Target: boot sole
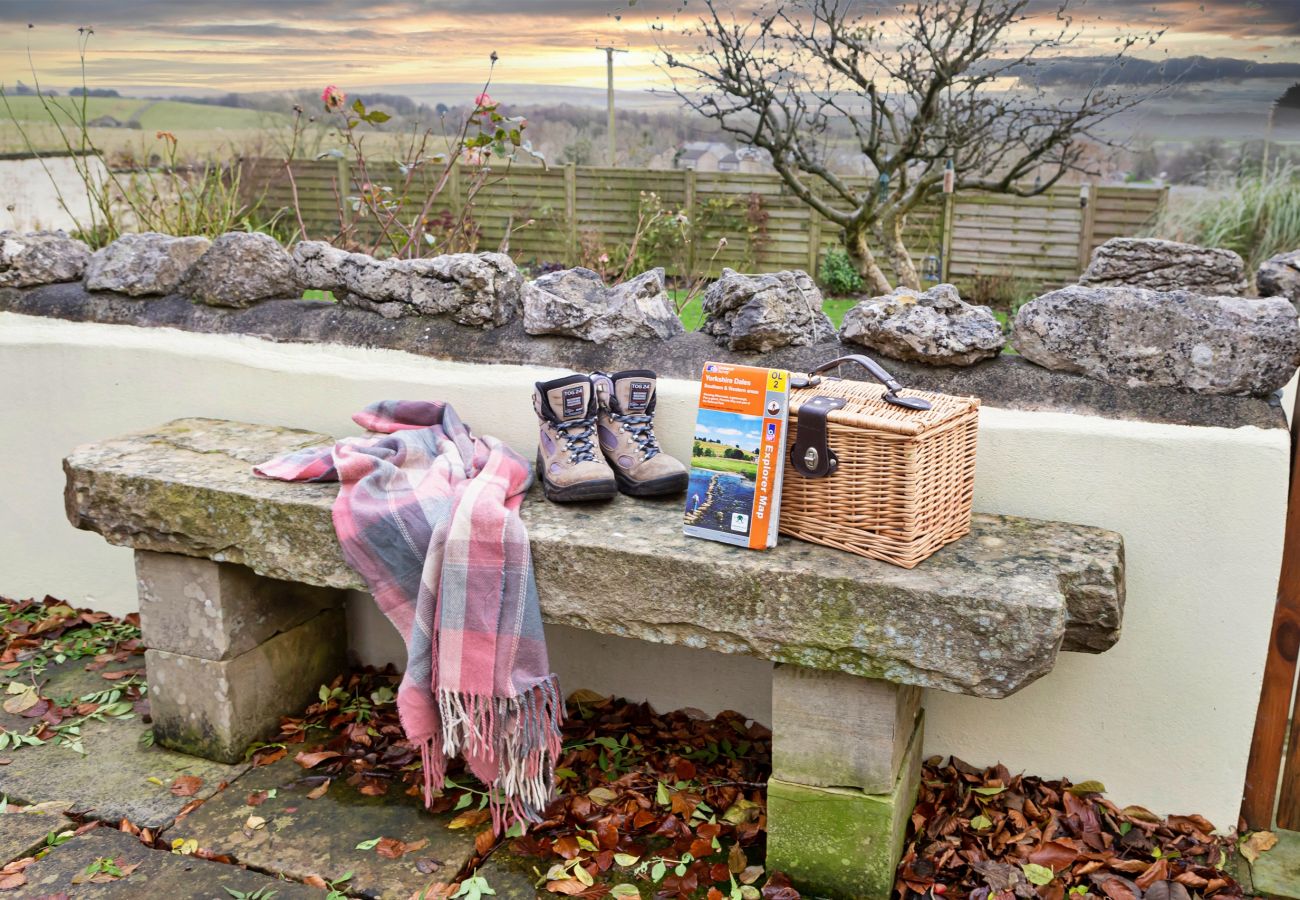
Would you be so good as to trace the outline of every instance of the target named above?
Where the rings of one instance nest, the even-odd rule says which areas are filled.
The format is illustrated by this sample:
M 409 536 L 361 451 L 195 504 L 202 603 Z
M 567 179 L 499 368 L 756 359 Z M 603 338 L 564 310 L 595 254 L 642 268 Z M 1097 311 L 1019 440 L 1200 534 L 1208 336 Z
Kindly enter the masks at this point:
M 548 479 L 539 453 L 535 465 L 545 498 L 552 502 L 580 502 L 612 499 L 618 492 L 618 485 L 616 481 L 588 481 L 566 486 L 555 485 Z
M 685 472 L 664 476 L 646 481 L 636 481 L 626 476 L 618 469 L 614 467 L 614 473 L 619 491 L 627 495 L 637 497 L 666 496 L 684 492 L 689 484 L 689 473 Z

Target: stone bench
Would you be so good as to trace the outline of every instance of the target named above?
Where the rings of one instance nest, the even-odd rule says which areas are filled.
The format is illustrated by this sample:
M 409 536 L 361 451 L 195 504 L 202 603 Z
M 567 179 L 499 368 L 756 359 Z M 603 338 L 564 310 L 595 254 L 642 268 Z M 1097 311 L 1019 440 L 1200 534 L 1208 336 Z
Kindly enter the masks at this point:
M 596 506 L 558 506 L 532 496 L 524 503 L 544 621 L 608 634 L 773 660 L 773 774 L 768 786 L 768 864 L 832 896 L 887 897 L 919 776 L 923 723 L 921 687 L 993 698 L 1008 696 L 1052 670 L 1058 651 L 1102 652 L 1118 640 L 1123 608 L 1123 544 L 1118 534 L 1094 528 L 1002 516 L 975 515 L 972 532 L 911 571 L 790 539 L 768 552 L 743 551 L 682 536 L 680 503 L 619 500 Z M 250 742 L 276 732 L 280 716 L 301 710 L 343 666 L 347 628 L 341 607 L 346 591 L 365 587 L 343 561 L 330 516 L 337 485 L 280 483 L 252 477 L 251 466 L 283 452 L 333 439 L 293 429 L 190 418 L 157 429 L 78 448 L 65 459 L 67 516 L 75 525 L 135 550 L 155 739 L 163 745 L 221 761 L 239 759 Z

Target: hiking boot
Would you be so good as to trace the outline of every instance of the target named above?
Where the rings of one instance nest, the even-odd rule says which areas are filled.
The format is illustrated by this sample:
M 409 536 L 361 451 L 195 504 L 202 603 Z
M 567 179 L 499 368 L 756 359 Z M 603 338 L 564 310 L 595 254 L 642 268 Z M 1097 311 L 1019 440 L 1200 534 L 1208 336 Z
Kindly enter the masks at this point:
M 656 403 L 656 374 L 648 370 L 629 370 L 610 375 L 598 372 L 592 376 L 599 402 L 598 431 L 601 449 L 611 466 L 620 491 L 631 496 L 654 496 L 675 494 L 686 490 L 689 478 L 688 470 L 679 461 L 663 453 L 653 432 L 653 415 Z
M 557 502 L 609 499 L 617 493 L 617 484 L 613 473 L 594 444 L 597 410 L 596 393 L 590 376 L 576 374 L 545 382 L 537 382 L 534 393 L 534 407 L 539 419 L 540 431 L 536 465 L 546 499 Z

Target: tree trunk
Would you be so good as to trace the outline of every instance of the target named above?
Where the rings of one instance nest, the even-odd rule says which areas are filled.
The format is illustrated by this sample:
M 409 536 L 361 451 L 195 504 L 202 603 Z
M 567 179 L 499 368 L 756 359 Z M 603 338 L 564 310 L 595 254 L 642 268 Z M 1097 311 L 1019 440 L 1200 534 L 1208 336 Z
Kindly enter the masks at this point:
M 868 228 L 865 224 L 858 223 L 845 228 L 845 243 L 848 256 L 854 263 L 867 291 L 873 296 L 878 296 L 891 293 L 892 287 L 879 266 L 869 245 Z
M 904 217 L 896 215 L 887 218 L 883 223 L 883 231 L 887 246 L 887 254 L 898 284 L 916 290 L 921 290 L 920 278 L 903 238 Z

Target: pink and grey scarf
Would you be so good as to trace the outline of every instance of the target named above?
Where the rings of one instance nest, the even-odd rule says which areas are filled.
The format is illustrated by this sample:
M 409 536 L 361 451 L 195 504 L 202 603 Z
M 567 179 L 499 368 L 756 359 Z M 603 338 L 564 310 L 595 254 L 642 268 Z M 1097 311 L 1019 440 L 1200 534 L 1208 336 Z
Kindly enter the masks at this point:
M 534 474 L 525 460 L 493 437 L 474 437 L 449 405 L 440 402 L 386 401 L 369 406 L 352 418 L 360 426 L 379 435 L 341 439 L 336 445 L 299 450 L 255 467 L 257 475 L 287 481 L 341 483 L 332 518 L 346 561 L 365 580 L 379 606 L 405 638 L 408 660 L 398 695 L 399 714 L 408 739 L 423 752 L 425 804 L 443 787 L 447 758 L 462 755 L 470 771 L 490 788 L 494 826 L 501 832 L 512 821 L 537 822 L 553 796 L 554 764 L 559 753 L 562 704 L 555 676 L 550 673 L 528 540 L 518 511 Z

